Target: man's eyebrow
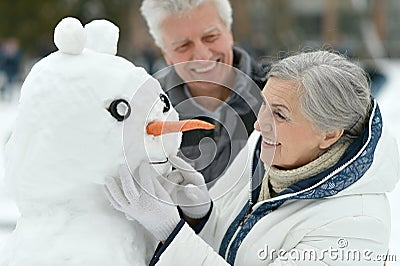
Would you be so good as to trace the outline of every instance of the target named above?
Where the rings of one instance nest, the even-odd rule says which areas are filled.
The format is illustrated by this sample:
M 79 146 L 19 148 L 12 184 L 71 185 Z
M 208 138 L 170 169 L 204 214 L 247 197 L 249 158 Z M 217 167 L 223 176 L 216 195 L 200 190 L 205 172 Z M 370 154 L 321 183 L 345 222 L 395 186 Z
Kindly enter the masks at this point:
M 206 34 L 215 30 L 218 30 L 219 32 L 219 28 L 216 26 L 210 26 L 210 27 L 204 30 L 203 33 Z
M 176 44 L 184 42 L 188 40 L 188 38 L 186 37 L 179 39 L 172 42 L 171 45 L 176 45 Z
M 204 30 L 203 33 L 204 34 L 206 34 L 215 30 L 219 31 L 219 28 L 216 26 L 210 26 L 210 27 Z M 189 39 L 186 37 L 179 39 L 172 42 L 171 45 L 176 45 L 183 42 L 187 41 Z

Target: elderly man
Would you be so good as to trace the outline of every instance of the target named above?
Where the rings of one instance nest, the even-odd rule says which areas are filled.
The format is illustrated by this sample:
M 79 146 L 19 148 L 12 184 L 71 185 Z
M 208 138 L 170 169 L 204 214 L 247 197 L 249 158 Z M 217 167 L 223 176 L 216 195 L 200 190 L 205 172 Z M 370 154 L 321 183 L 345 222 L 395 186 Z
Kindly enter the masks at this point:
M 181 148 L 181 156 L 197 170 L 201 172 L 209 186 L 213 186 L 213 181 L 224 172 L 244 145 L 253 129 L 253 125 L 262 101 L 260 91 L 266 83 L 267 66 L 262 66 L 258 64 L 243 50 L 235 46 L 231 30 L 232 18 L 232 9 L 228 0 L 200 0 L 196 1 L 182 0 L 144 0 L 141 7 L 141 11 L 146 21 L 157 46 L 161 49 L 165 61 L 171 66 L 154 74 L 168 95 L 181 118 L 199 118 L 215 124 L 216 128 L 212 131 L 196 130 L 189 133 L 184 133 Z

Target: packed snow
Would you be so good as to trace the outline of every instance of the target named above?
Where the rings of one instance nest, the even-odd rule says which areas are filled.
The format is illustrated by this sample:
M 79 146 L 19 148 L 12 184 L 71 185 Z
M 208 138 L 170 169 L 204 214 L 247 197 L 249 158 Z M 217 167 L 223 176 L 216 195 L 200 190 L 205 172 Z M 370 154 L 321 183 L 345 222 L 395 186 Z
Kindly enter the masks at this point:
M 400 111 L 400 106 L 399 102 L 400 96 L 400 61 L 381 60 L 378 64 L 387 77 L 387 80 L 382 89 L 380 94 L 378 94 L 378 100 L 382 114 L 383 123 L 397 140 L 398 147 L 400 150 L 400 121 L 399 117 Z M 392 192 L 388 194 L 389 200 L 391 204 L 392 226 L 389 255 L 394 255 L 394 261 L 388 261 L 386 265 L 400 265 L 400 213 L 397 207 L 400 201 L 400 186 L 399 182 Z
M 103 185 L 107 177 L 117 176 L 119 167 L 127 162 L 131 169 L 136 169 L 142 161 L 166 161 L 167 156 L 177 154 L 181 139 L 181 132 L 156 137 L 146 134 L 146 125 L 151 121 L 178 121 L 178 115 L 173 108 L 166 110 L 164 101 L 160 96 L 163 92 L 159 83 L 142 68 L 137 67 L 123 58 L 114 55 L 118 36 L 118 28 L 110 22 L 103 20 L 90 23 L 84 28 L 76 18 L 66 18 L 59 23 L 55 31 L 55 43 L 59 50 L 44 58 L 34 66 L 22 85 L 17 117 L 15 105 L 0 103 L 1 125 L 1 150 L 7 154 L 5 163 L 1 157 L 2 181 L 6 181 L 7 191 L 14 195 L 18 211 L 10 197 L 6 196 L 4 184 L 1 191 L 0 221 L 2 245 L 0 252 L 0 265 L 30 266 L 73 265 L 147 265 L 157 242 L 139 223 L 126 219 L 124 214 L 113 209 L 105 196 Z M 159 170 L 171 171 L 170 165 Z M 86 41 L 92 45 L 86 47 Z M 99 34 L 102 28 L 106 31 Z M 10 233 L 16 224 L 16 229 Z

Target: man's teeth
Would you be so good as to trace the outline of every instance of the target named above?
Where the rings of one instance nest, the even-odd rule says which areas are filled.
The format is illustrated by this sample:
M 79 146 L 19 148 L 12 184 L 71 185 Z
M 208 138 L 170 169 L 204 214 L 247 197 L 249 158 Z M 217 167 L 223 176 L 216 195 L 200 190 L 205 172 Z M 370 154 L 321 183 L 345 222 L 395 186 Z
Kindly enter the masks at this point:
M 199 73 L 202 73 L 207 72 L 211 70 L 216 66 L 217 62 L 214 62 L 214 63 L 206 67 L 200 68 L 196 68 L 195 71 Z
M 264 139 L 263 141 L 269 145 L 274 145 L 275 146 L 279 144 L 269 139 Z

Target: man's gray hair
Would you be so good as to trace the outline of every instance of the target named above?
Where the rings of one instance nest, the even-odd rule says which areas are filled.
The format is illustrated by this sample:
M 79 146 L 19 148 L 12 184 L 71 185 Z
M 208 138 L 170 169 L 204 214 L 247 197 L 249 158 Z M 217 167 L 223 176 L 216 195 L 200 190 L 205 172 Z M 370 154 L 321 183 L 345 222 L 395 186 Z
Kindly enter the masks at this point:
M 192 10 L 197 7 L 204 3 L 209 2 L 214 3 L 216 7 L 220 17 L 229 30 L 231 29 L 232 21 L 232 9 L 229 0 L 143 0 L 141 7 L 141 12 L 147 23 L 150 33 L 154 39 L 157 46 L 163 48 L 164 45 L 162 39 L 161 32 L 160 28 L 161 24 L 166 17 L 172 15 L 180 16 L 185 12 Z
M 300 97 L 300 101 L 303 112 L 318 129 L 325 131 L 344 129 L 344 133 L 343 138 L 352 138 L 361 134 L 371 106 L 370 89 L 368 79 L 364 70 L 344 57 L 337 54 L 325 51 L 317 51 L 313 52 L 307 52 L 292 56 L 282 60 L 273 65 L 267 77 L 274 77 L 287 80 L 294 80 L 299 82 Z

